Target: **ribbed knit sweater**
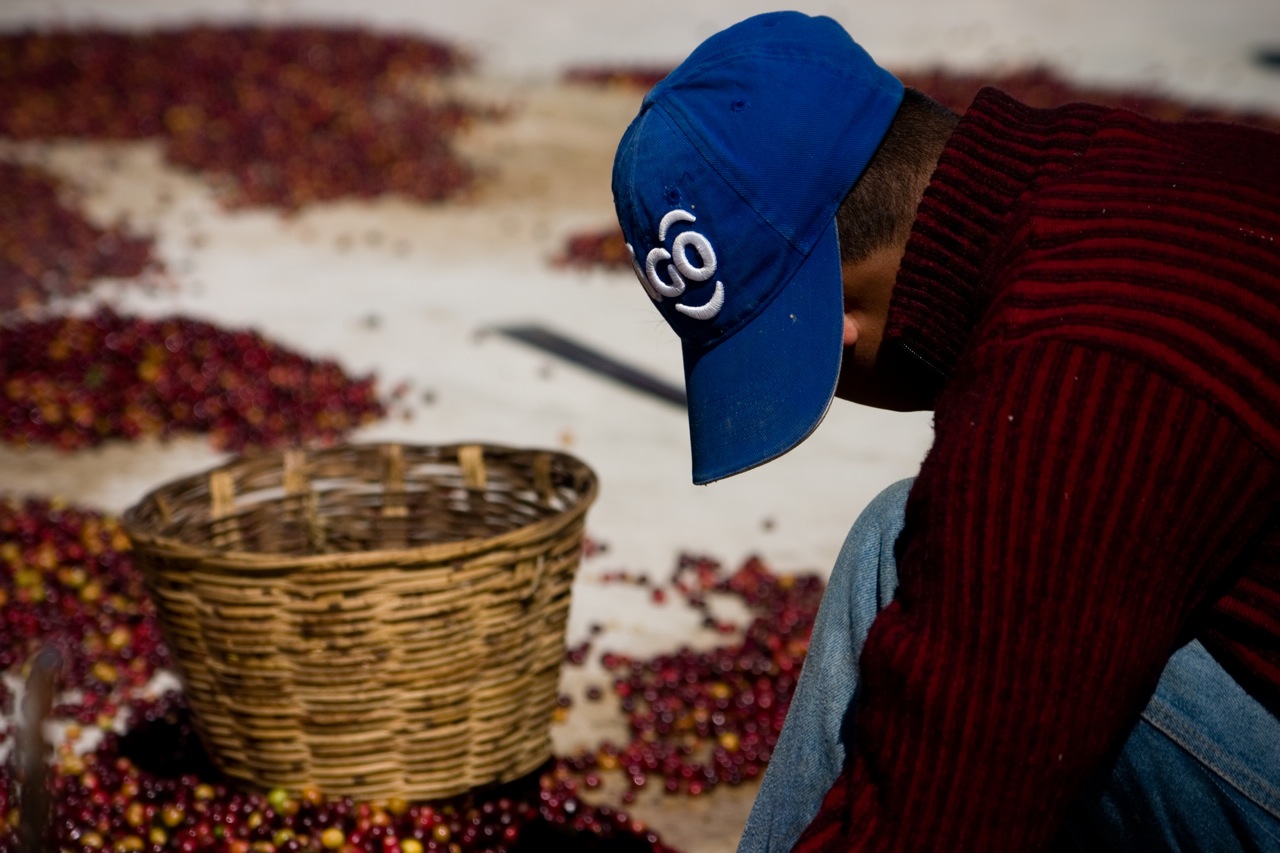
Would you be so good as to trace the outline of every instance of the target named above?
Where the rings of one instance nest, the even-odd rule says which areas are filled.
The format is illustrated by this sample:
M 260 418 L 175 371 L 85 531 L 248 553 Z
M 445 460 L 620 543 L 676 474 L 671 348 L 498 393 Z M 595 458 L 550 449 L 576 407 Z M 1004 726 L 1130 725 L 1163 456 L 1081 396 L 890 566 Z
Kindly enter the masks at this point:
M 988 88 L 962 117 L 922 200 L 895 287 L 881 357 L 908 381 L 934 386 L 935 439 L 907 501 L 905 528 L 897 544 L 900 584 L 894 601 L 875 621 L 861 657 L 862 684 L 846 766 L 796 850 L 1028 851 L 1047 847 L 1087 777 L 1124 743 L 1173 651 L 1195 636 L 1253 696 L 1280 712 L 1280 137 L 1229 124 L 1162 124 L 1127 112 L 1087 105 L 1036 111 Z

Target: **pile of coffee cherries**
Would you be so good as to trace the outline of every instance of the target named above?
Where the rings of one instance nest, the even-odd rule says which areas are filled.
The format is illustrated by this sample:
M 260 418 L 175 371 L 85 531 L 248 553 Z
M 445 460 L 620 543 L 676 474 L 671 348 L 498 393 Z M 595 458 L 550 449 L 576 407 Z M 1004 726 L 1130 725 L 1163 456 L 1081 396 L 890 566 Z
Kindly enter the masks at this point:
M 918 89 L 954 111 L 963 113 L 981 87 L 992 86 L 1033 107 L 1048 108 L 1075 102 L 1085 102 L 1124 108 L 1162 120 L 1225 121 L 1246 124 L 1280 133 L 1280 116 L 1256 111 L 1245 111 L 1184 103 L 1176 99 L 1140 91 L 1081 86 L 1067 81 L 1047 68 L 1037 67 L 1011 72 L 994 74 L 958 73 L 940 68 L 900 72 L 896 75 L 907 86 Z M 570 235 L 561 251 L 552 260 L 553 265 L 574 268 L 630 269 L 631 260 L 620 231 L 616 226 Z M 669 70 L 631 67 L 585 66 L 571 69 L 565 74 L 568 81 L 591 85 L 610 86 L 647 90 L 663 78 Z
M 15 324 L 0 335 L 0 362 L 5 368 L 0 392 L 0 440 L 17 445 L 50 445 L 66 450 L 95 445 L 112 438 L 167 437 L 179 431 L 207 433 L 216 447 L 226 450 L 336 441 L 359 425 L 383 416 L 384 410 L 375 393 L 373 377 L 350 379 L 336 362 L 312 360 L 266 340 L 253 331 L 229 329 L 179 316 L 152 320 L 120 315 L 107 308 L 87 317 L 71 316 Z
M 644 661 L 605 651 L 598 659 L 613 679 L 612 689 L 627 720 L 631 739 L 625 744 L 606 743 L 566 759 L 567 765 L 581 775 L 588 788 L 600 785 L 602 772 L 621 771 L 627 784 L 622 799 L 630 803 L 644 786 L 658 783 L 665 792 L 697 796 L 722 785 L 736 785 L 757 778 L 767 764 L 782 726 L 808 646 L 809 638 L 825 584 L 817 574 L 774 574 L 759 557 L 749 558 L 732 574 L 711 557 L 682 554 L 669 585 L 655 587 L 646 576 L 620 572 L 606 573 L 604 581 L 645 585 L 656 603 L 680 600 L 702 613 L 704 626 L 723 635 L 740 635 L 738 640 L 703 652 L 688 648 Z M 709 596 L 736 596 L 754 615 L 744 631 L 714 617 Z M 582 663 L 592 651 L 591 640 L 568 651 L 568 663 Z
M 122 227 L 97 228 L 89 222 L 63 197 L 59 183 L 53 176 L 33 166 L 0 161 L 0 313 L 41 305 L 56 296 L 71 296 L 84 290 L 100 277 L 134 278 L 162 268 L 152 253 L 153 239 L 128 235 Z
M 677 853 L 654 832 L 622 810 L 584 802 L 571 772 L 554 761 L 518 781 L 442 801 L 369 803 L 324 795 L 317 790 L 257 792 L 226 782 L 207 762 L 180 697 L 170 694 L 134 706 L 127 734 L 108 733 L 94 750 L 80 755 L 65 744 L 59 749 L 51 781 L 52 813 L 46 841 L 49 849 L 82 853 L 152 853 L 210 851 L 221 853 L 296 853 L 302 851 L 349 853 L 539 853 L 543 851 L 620 851 L 624 853 Z M 0 848 L 11 850 L 18 834 L 15 771 L 7 766 L 0 776 Z
M 474 175 L 453 149 L 454 133 L 478 113 L 456 100 L 427 100 L 414 89 L 418 82 L 467 67 L 469 59 L 448 46 L 428 39 L 378 34 L 353 27 L 206 27 L 138 33 L 91 30 L 0 34 L 0 79 L 5 80 L 5 97 L 0 100 L 0 135 L 25 140 L 70 137 L 123 140 L 161 138 L 168 161 L 214 177 L 228 206 L 267 206 L 289 210 L 320 200 L 396 193 L 427 202 L 450 198 L 470 185 Z
M 64 666 L 59 678 L 67 698 L 53 711 L 56 717 L 86 724 L 109 726 L 123 706 L 152 680 L 158 670 L 171 664 L 156 621 L 154 607 L 131 557 L 129 541 L 114 517 L 55 501 L 0 499 L 0 673 L 20 674 L 21 666 L 45 643 L 59 649 Z M 12 714 L 12 698 L 0 680 L 0 714 Z

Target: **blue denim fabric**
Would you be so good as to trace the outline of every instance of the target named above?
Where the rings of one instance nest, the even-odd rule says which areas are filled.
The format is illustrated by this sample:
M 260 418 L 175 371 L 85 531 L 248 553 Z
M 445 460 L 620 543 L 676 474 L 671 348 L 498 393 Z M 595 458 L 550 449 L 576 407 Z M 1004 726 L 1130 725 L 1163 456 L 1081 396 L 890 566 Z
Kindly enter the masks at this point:
M 1095 851 L 1280 851 L 1280 721 L 1247 694 L 1196 641 L 1172 655 L 1154 695 L 1112 768 L 1105 768 L 1071 808 L 1056 849 Z M 815 623 L 808 654 L 789 712 L 740 841 L 738 853 L 784 853 L 791 850 L 842 769 L 845 754 L 842 734 L 853 711 L 858 681 L 857 663 L 874 615 L 892 599 L 897 579 L 893 547 L 903 523 L 903 509 L 912 480 L 904 480 L 883 491 L 856 520 L 838 557 Z
M 1123 748 L 1114 766 L 1078 798 L 1063 827 L 1063 848 L 1100 853 L 1139 851 L 1280 851 L 1280 722 L 1236 683 L 1199 642 L 1194 641 L 1176 652 L 1165 668 L 1156 691 Z
M 892 485 L 869 504 L 851 528 L 830 576 L 814 626 L 806 659 L 786 719 L 740 840 L 739 853 L 784 853 L 791 850 L 841 771 L 845 754 L 842 732 L 857 686 L 859 656 L 876 613 L 891 601 L 898 582 L 893 546 L 903 525 L 903 515 L 910 479 Z

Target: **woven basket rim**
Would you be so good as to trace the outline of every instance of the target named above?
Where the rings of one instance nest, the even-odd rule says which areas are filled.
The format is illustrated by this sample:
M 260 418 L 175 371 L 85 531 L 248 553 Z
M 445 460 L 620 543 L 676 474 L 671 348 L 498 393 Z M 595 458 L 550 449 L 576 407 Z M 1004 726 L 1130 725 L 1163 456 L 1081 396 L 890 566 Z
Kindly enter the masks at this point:
M 175 537 L 153 533 L 137 519 L 143 507 L 163 493 L 198 481 L 250 458 L 259 460 L 276 456 L 283 458 L 284 449 L 242 454 L 201 471 L 176 478 L 149 490 L 120 516 L 121 526 L 136 548 L 139 544 L 199 561 L 202 568 L 251 572 L 344 568 L 358 569 L 387 564 L 419 565 L 425 563 L 442 563 L 505 547 L 511 543 L 549 536 L 585 513 L 597 497 L 600 482 L 594 470 L 581 459 L 564 451 L 538 447 L 524 447 L 479 441 L 430 444 L 384 441 L 346 442 L 325 448 L 302 448 L 307 454 L 348 449 L 375 450 L 388 447 L 444 451 L 473 446 L 500 452 L 545 454 L 562 459 L 581 469 L 586 487 L 577 493 L 574 504 L 552 515 L 497 534 L 412 547 L 305 555 L 276 554 L 197 545 Z

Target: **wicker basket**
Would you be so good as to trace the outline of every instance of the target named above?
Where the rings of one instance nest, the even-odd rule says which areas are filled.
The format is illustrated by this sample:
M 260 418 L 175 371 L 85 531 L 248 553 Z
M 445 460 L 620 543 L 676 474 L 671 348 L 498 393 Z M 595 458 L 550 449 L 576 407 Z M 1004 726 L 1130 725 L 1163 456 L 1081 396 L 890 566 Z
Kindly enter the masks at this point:
M 579 563 L 585 515 L 597 492 L 597 478 L 587 466 L 567 454 L 481 445 L 427 447 L 367 444 L 243 457 L 203 474 L 178 480 L 150 493 L 123 516 L 182 679 L 197 729 L 213 760 L 227 775 L 264 789 L 317 787 L 323 792 L 374 801 L 437 799 L 527 774 L 550 756 L 550 724 L 557 696 L 572 581 Z

